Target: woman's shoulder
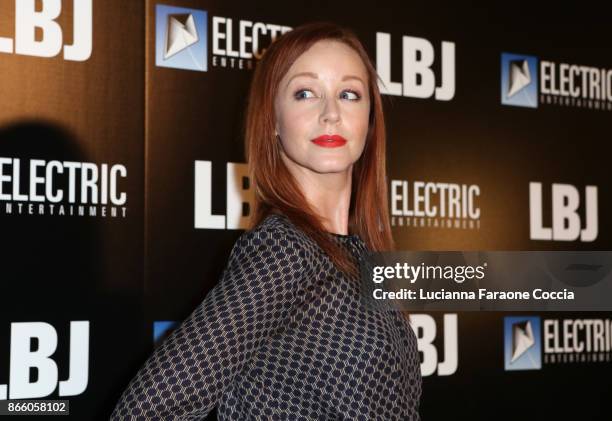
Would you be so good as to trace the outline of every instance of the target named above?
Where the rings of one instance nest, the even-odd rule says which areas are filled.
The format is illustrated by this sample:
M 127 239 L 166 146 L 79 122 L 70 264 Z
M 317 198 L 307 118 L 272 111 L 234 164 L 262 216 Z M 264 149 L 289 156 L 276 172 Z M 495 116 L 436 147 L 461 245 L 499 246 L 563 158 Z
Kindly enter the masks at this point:
M 238 240 L 236 246 L 241 249 L 246 247 L 259 252 L 272 252 L 275 254 L 294 254 L 304 258 L 313 258 L 316 253 L 316 244 L 304 233 L 291 222 L 289 218 L 281 214 L 272 213 L 264 218 L 259 224 L 250 230 L 244 232 Z
M 254 232 L 265 232 L 269 233 L 274 231 L 284 234 L 299 234 L 300 232 L 298 228 L 292 223 L 288 217 L 282 214 L 276 213 L 270 213 L 255 227 L 249 231 Z

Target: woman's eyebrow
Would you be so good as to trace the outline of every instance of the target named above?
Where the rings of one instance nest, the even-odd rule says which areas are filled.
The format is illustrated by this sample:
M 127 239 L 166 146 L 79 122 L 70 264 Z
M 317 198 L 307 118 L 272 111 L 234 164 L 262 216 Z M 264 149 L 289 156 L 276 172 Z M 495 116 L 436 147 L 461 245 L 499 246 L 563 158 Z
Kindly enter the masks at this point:
M 296 78 L 302 76 L 310 77 L 316 79 L 318 79 L 318 75 L 312 72 L 301 72 L 292 76 L 288 81 L 286 85 L 287 87 L 291 81 Z
M 353 75 L 347 75 L 342 78 L 342 81 L 344 81 L 352 79 L 360 81 L 361 83 L 365 85 L 365 83 L 360 77 Z
M 288 81 L 286 85 L 287 87 L 293 79 L 301 76 L 304 77 L 309 77 L 314 79 L 318 79 L 318 75 L 316 73 L 310 72 L 301 72 L 292 76 Z M 340 81 L 344 81 L 352 79 L 356 80 L 360 82 L 365 86 L 365 82 L 360 77 L 353 75 L 345 75 Z

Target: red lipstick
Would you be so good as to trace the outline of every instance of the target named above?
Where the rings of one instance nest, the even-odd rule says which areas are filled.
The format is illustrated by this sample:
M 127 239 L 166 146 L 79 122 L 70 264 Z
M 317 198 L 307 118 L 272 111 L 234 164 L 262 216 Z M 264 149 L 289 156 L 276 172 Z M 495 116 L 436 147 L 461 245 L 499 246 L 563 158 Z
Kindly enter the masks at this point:
M 343 146 L 347 141 L 342 136 L 338 135 L 322 135 L 311 140 L 311 141 L 316 144 L 323 147 L 330 147 L 330 148 Z

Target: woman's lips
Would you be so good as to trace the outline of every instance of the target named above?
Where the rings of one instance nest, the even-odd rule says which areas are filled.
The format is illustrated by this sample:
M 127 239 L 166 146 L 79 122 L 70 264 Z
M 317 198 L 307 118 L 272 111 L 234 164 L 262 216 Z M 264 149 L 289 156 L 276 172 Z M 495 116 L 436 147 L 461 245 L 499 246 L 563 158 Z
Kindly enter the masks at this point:
M 330 148 L 343 146 L 347 141 L 342 136 L 338 135 L 323 135 L 311 140 L 312 142 L 320 146 L 324 147 L 328 147 Z

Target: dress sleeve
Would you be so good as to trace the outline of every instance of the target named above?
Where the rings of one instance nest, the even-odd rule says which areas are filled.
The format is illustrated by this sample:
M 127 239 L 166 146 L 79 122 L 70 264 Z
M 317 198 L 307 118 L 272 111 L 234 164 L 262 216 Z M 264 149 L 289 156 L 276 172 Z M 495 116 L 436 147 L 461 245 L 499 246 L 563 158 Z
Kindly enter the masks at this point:
M 219 283 L 209 292 L 203 301 L 183 323 L 156 349 L 125 390 L 111 416 L 111 420 L 138 419 L 199 419 L 205 417 L 216 405 L 224 390 L 242 369 L 262 343 L 284 325 L 294 304 L 298 288 L 308 269 L 305 249 L 297 244 L 295 237 L 278 229 L 273 230 L 260 228 L 244 233 L 236 242 L 231 252 L 228 264 Z

